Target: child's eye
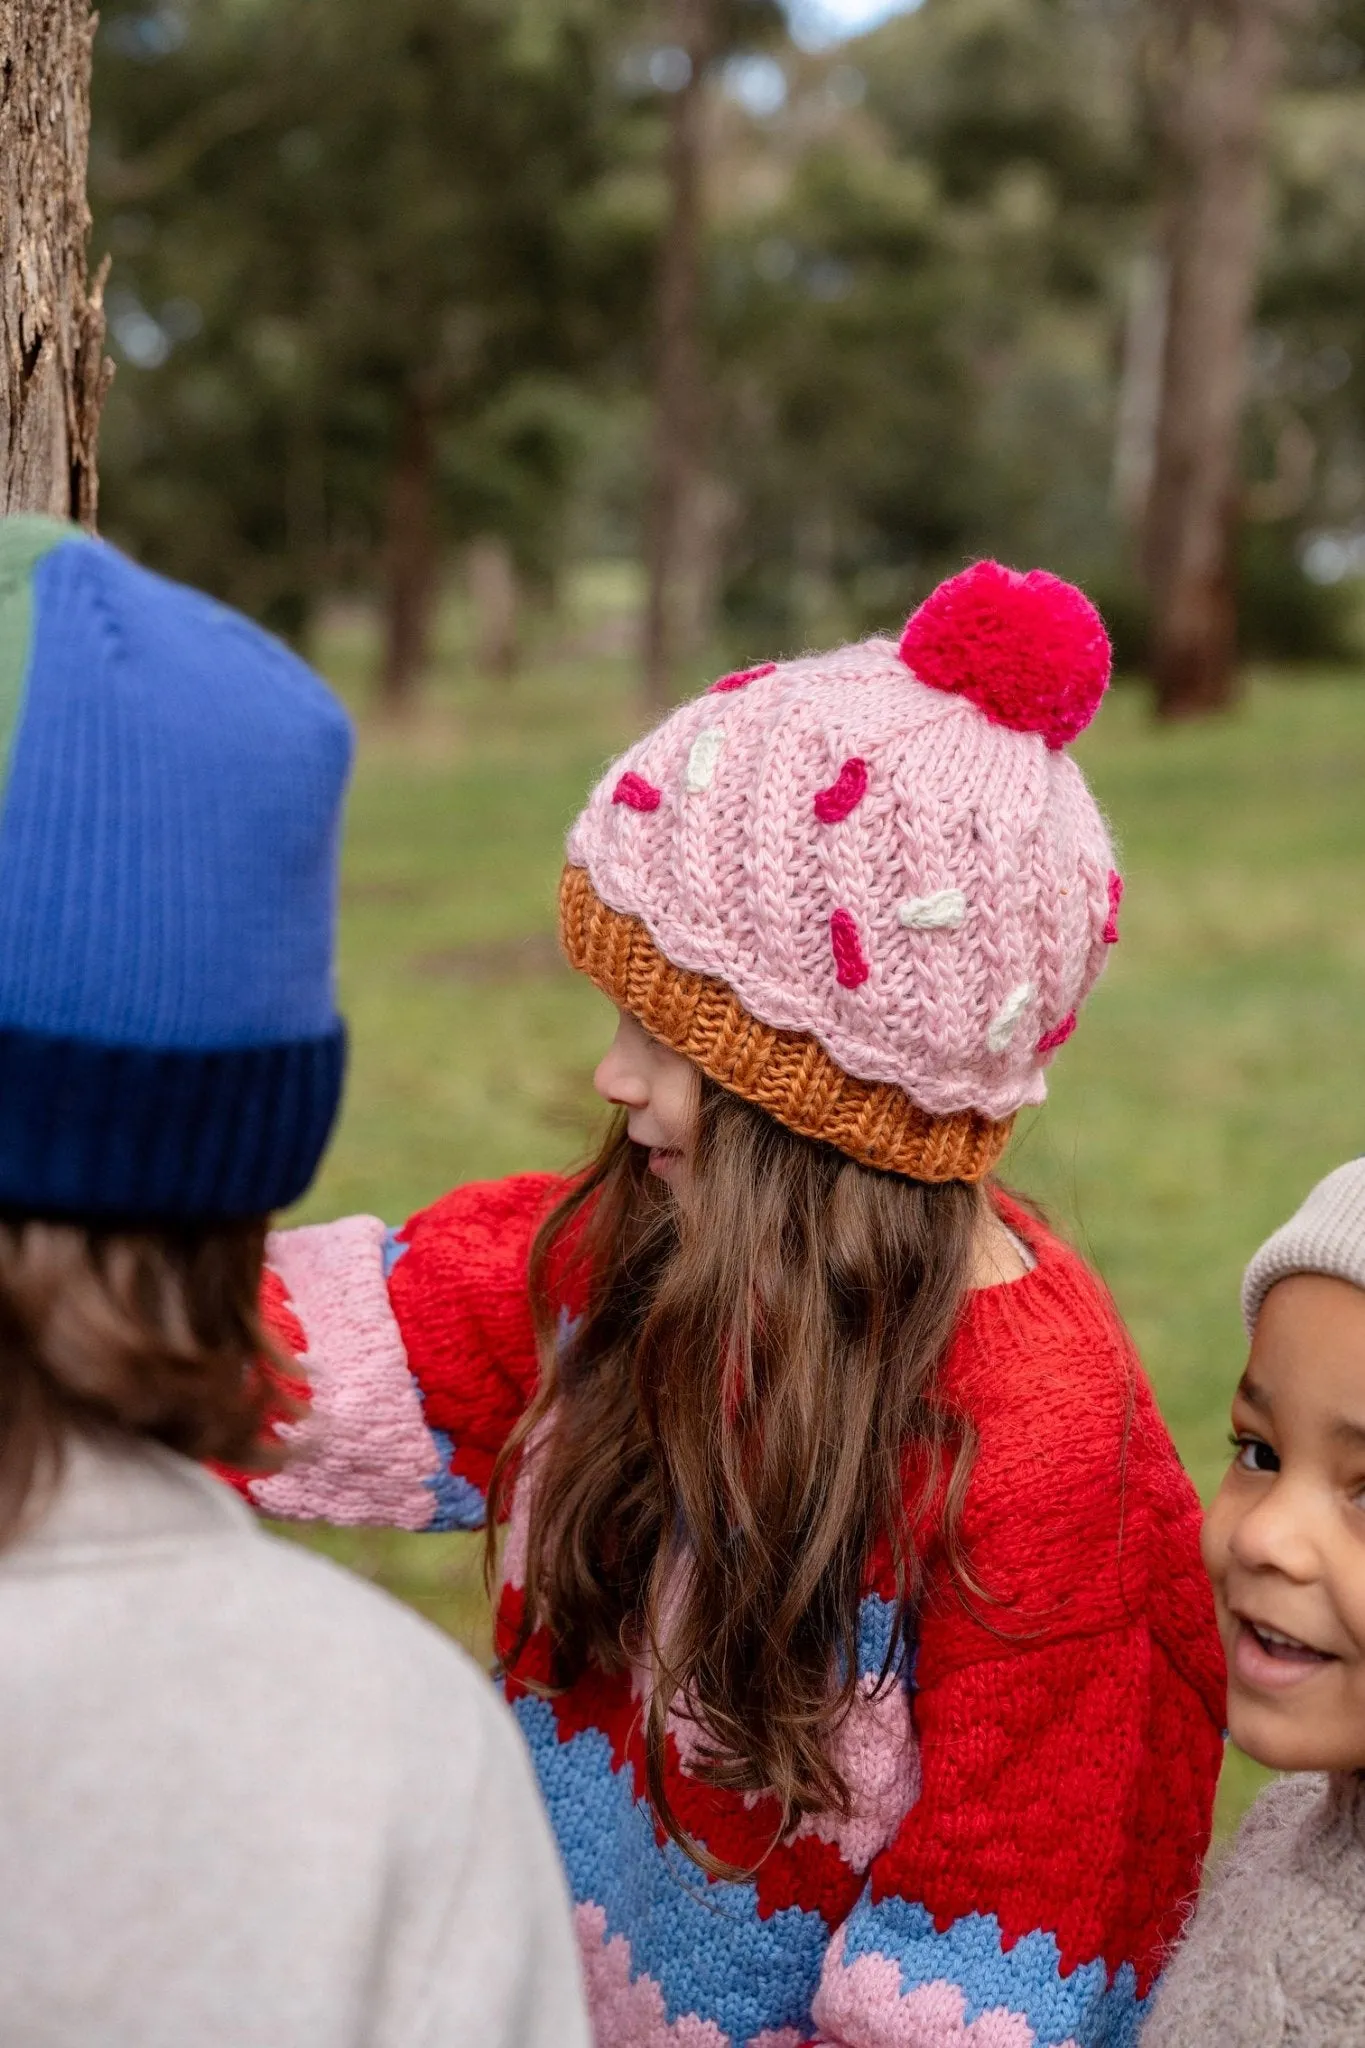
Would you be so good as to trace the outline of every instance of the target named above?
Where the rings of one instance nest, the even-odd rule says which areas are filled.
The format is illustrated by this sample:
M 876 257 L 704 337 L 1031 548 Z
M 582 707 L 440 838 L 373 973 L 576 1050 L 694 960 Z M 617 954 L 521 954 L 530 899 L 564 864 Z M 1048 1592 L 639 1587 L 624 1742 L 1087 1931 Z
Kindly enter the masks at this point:
M 1272 1473 L 1280 1470 L 1279 1456 L 1264 1440 L 1245 1434 L 1234 1434 L 1229 1438 L 1236 1451 L 1234 1466 L 1247 1472 Z

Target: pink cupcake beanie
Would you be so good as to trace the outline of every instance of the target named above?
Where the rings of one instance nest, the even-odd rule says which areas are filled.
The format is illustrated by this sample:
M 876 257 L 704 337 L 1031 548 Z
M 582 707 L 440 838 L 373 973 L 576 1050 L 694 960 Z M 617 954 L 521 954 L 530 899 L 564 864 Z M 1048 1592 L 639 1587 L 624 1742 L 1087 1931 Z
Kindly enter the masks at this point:
M 939 586 L 909 620 L 898 647 L 882 639 L 726 676 L 639 741 L 607 772 L 571 831 L 561 895 L 562 934 L 569 959 L 655 1035 L 797 1132 L 832 1143 L 864 1163 L 929 1180 L 980 1179 L 1000 1157 L 1016 1110 L 1045 1097 L 1045 1065 L 1066 1038 L 1116 936 L 1121 885 L 1103 819 L 1064 743 L 1087 726 L 1107 685 L 1111 654 L 1100 616 L 1077 589 L 1039 570 L 1024 575 L 984 561 Z

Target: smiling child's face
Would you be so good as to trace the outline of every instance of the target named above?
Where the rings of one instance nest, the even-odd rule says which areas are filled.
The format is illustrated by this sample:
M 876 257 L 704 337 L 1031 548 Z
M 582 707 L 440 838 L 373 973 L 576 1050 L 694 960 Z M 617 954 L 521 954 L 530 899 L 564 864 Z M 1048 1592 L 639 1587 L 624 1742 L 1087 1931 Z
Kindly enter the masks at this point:
M 676 1187 L 685 1177 L 694 1137 L 699 1097 L 699 1071 L 692 1062 L 656 1040 L 627 1012 L 619 1011 L 616 1035 L 594 1074 L 594 1088 L 606 1101 L 627 1110 L 629 1138 L 647 1150 L 650 1170 Z
M 1365 1769 L 1365 1292 L 1339 1279 L 1300 1273 L 1275 1284 L 1262 1305 L 1247 1368 L 1233 1401 L 1232 1420 L 1238 1448 L 1204 1525 L 1203 1551 L 1214 1589 L 1229 1671 L 1229 1732 L 1239 1748 L 1276 1770 Z

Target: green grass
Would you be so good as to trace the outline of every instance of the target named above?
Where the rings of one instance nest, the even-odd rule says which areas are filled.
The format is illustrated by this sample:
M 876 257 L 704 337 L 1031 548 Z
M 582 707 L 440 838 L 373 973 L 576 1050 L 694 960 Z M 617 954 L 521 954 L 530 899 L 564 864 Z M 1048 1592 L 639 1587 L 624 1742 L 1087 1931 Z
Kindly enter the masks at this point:
M 1326 1168 L 1365 1147 L 1361 1041 L 1365 1020 L 1365 888 L 1361 872 L 1365 686 L 1353 676 L 1255 678 L 1245 708 L 1218 723 L 1156 731 L 1136 690 L 1117 690 L 1078 750 L 1117 834 L 1128 882 L 1121 943 L 1075 1039 L 1055 1065 L 1050 1103 L 1018 1132 L 1007 1176 L 1039 1197 L 1107 1278 L 1134 1333 L 1181 1452 L 1205 1497 L 1222 1470 L 1228 1396 L 1243 1356 L 1236 1287 L 1246 1256 Z M 566 1163 L 583 1152 L 597 1120 L 588 1078 L 610 1026 L 605 1001 L 557 964 L 550 941 L 563 832 L 604 761 L 636 730 L 628 660 L 613 622 L 625 593 L 598 578 L 522 679 L 493 686 L 469 675 L 457 611 L 446 618 L 428 705 L 406 733 L 365 722 L 349 819 L 342 926 L 342 986 L 354 1036 L 351 1081 L 340 1134 L 300 1220 L 367 1208 L 395 1222 L 460 1179 Z M 487 1622 L 471 1539 L 318 1532 L 313 1540 L 384 1583 L 483 1652 Z M 323 637 L 318 656 L 351 701 L 362 708 L 370 639 L 362 621 L 338 619 Z M 1219 1823 L 1229 1826 L 1260 1782 L 1256 1768 L 1234 1755 L 1226 1773 Z

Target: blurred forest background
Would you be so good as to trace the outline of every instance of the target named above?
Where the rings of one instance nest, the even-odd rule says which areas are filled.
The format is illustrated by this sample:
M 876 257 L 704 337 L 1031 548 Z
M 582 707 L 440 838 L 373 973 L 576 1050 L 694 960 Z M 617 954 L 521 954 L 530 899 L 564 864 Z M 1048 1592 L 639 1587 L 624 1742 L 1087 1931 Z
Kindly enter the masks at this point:
M 1142 532 L 1153 476 L 1173 219 L 1193 180 L 1171 113 L 1221 10 L 1157 0 L 928 0 L 854 41 L 809 32 L 820 11 L 751 0 L 109 0 L 96 42 L 91 169 L 95 253 L 113 253 L 107 300 L 118 375 L 105 412 L 101 453 L 103 528 L 150 563 L 209 587 L 307 645 L 327 604 L 348 593 L 380 607 L 376 681 L 395 705 L 420 688 L 444 580 L 460 577 L 478 614 L 475 654 L 486 672 L 510 674 L 577 563 L 669 559 L 641 597 L 650 698 L 693 684 L 710 659 L 741 660 L 896 623 L 941 574 L 981 551 L 1077 577 L 1101 602 L 1129 664 L 1148 641 Z M 1288 28 L 1263 123 L 1254 106 L 1241 154 L 1266 158 L 1267 194 L 1238 469 L 1227 510 L 1244 653 L 1342 659 L 1355 654 L 1365 550 L 1365 0 L 1258 0 Z M 1167 47 L 1178 19 L 1197 32 L 1187 47 Z
M 611 1021 L 605 1002 L 557 961 L 553 903 L 563 832 L 594 775 L 661 705 L 729 667 L 899 623 L 937 579 L 980 552 L 1075 577 L 1100 601 L 1116 637 L 1123 687 L 1078 749 L 1113 822 L 1128 880 L 1122 946 L 1005 1166 L 1096 1259 L 1133 1329 L 1182 1453 L 1206 1495 L 1226 1462 L 1226 1402 L 1243 1354 L 1236 1286 L 1245 1257 L 1323 1170 L 1365 1145 L 1359 1074 L 1365 998 L 1365 642 L 1365 0 L 920 0 L 856 39 L 835 36 L 808 0 L 186 0 L 106 0 L 95 48 L 90 190 L 116 364 L 100 440 L 101 528 L 144 560 L 238 603 L 305 647 L 361 716 L 342 905 L 342 987 L 354 1049 L 342 1130 L 301 1218 L 364 1208 L 396 1221 L 458 1180 L 582 1157 L 598 1115 L 588 1080 Z M 475 1540 L 324 1531 L 309 1536 L 487 1650 Z M 1206 655 L 1186 664 L 1166 629 L 1182 574 Z M 1257 1773 L 1230 1757 L 1221 1824 L 1243 1810 Z M 1170 720 L 1236 698 L 1232 716 Z

